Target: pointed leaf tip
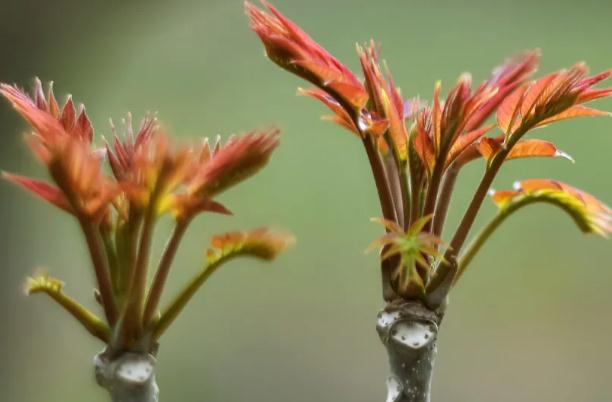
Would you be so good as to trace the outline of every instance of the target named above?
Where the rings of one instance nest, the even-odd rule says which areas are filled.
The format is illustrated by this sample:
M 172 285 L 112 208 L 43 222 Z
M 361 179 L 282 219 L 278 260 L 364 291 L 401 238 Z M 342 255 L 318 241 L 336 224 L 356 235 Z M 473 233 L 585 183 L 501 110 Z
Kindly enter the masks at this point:
M 576 163 L 575 159 L 570 155 L 567 153 L 561 150 L 557 149 L 555 153 L 555 157 L 559 157 L 567 160 L 574 164 Z

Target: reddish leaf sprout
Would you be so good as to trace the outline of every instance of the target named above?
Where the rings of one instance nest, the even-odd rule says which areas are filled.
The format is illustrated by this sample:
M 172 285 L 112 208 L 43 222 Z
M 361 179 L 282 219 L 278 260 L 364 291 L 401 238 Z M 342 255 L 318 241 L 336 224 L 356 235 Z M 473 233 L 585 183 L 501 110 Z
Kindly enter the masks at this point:
M 104 311 L 103 319 L 63 293 L 63 283 L 45 273 L 27 279 L 26 293 L 46 293 L 68 311 L 93 335 L 106 343 L 108 353 L 129 350 L 152 351 L 160 337 L 210 274 L 229 259 L 239 256 L 250 256 L 266 260 L 272 260 L 291 243 L 291 236 L 262 229 L 244 232 L 232 232 L 214 237 L 202 269 L 160 313 L 158 307 L 173 260 L 183 235 L 191 221 L 203 211 L 230 215 L 230 211 L 214 197 L 253 175 L 266 165 L 279 140 L 279 130 L 269 129 L 231 138 L 224 144 L 218 139 L 212 146 L 207 138 L 199 147 L 175 146 L 153 115 L 145 116 L 136 132 L 132 126 L 131 115 L 124 122 L 124 133 L 120 135 L 112 124 L 113 138 L 101 149 L 93 145 L 94 130 L 83 106 L 76 108 L 71 96 L 60 109 L 51 85 L 45 96 L 40 80 L 36 79 L 33 97 L 15 86 L 1 84 L 0 92 L 29 124 L 32 130 L 25 139 L 32 153 L 47 167 L 52 183 L 3 172 L 4 178 L 25 189 L 76 218 L 85 236 L 96 276 L 97 298 Z M 155 271 L 151 284 L 147 287 L 153 233 L 159 216 L 169 213 L 175 220 L 175 227 Z
M 300 89 L 298 93 L 318 99 L 331 110 L 333 116 L 325 118 L 353 132 L 362 140 L 374 177 L 387 234 L 374 243 L 382 248 L 383 294 L 386 300 L 420 300 L 434 310 L 441 306 L 452 285 L 460 276 L 491 231 L 510 213 L 522 205 L 537 201 L 546 201 L 561 207 L 569 213 L 583 231 L 604 235 L 610 234 L 610 209 L 590 196 L 554 181 L 525 181 L 517 192 L 496 194 L 493 198 L 508 204 L 463 255 L 462 248 L 495 176 L 504 162 L 513 159 L 532 157 L 570 157 L 550 142 L 537 139 L 523 139 L 524 135 L 536 128 L 575 117 L 611 115 L 606 112 L 584 106 L 587 102 L 612 95 L 612 88 L 597 89 L 592 87 L 612 75 L 612 69 L 590 77 L 583 62 L 534 81 L 528 79 L 537 70 L 539 55 L 537 51 L 525 52 L 507 60 L 493 71 L 490 77 L 474 89 L 469 74 L 462 75 L 443 99 L 441 83 L 435 83 L 431 103 L 402 97 L 385 63 L 380 62 L 378 47 L 373 42 L 357 49 L 364 79 L 360 79 L 269 3 L 262 0 L 263 10 L 246 1 L 246 12 L 270 59 L 285 69 L 314 84 L 315 89 Z M 464 165 L 481 157 L 487 162 L 485 172 L 469 206 L 444 252 L 440 253 L 442 233 L 457 176 Z M 496 124 L 486 124 L 492 115 L 496 115 Z M 537 183 L 538 190 L 524 183 Z

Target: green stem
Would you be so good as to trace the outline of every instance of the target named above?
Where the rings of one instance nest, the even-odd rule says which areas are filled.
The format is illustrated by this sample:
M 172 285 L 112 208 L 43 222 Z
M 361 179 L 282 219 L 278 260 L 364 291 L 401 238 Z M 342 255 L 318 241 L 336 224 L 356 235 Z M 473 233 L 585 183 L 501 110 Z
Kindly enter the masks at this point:
M 110 278 L 114 293 L 115 297 L 119 296 L 120 290 L 120 270 L 117 253 L 113 236 L 112 231 L 100 229 L 100 233 L 108 261 L 109 270 Z
M 142 231 L 138 248 L 138 253 L 135 265 L 133 269 L 132 279 L 129 288 L 129 292 L 127 304 L 125 310 L 124 324 L 126 332 L 133 335 L 134 331 L 139 332 L 142 328 L 142 317 L 149 259 L 155 221 L 155 202 L 153 198 L 148 208 L 144 219 Z
M 168 276 L 172 262 L 175 256 L 180 242 L 189 224 L 190 219 L 178 221 L 164 251 L 147 297 L 143 319 L 143 326 L 147 327 L 151 322 L 159 304 L 162 292 Z
M 490 165 L 482 179 L 466 212 L 456 232 L 444 257 L 445 262 L 441 262 L 427 287 L 429 293 L 437 288 L 444 280 L 449 273 L 452 267 L 448 262 L 455 260 L 457 255 L 465 240 L 480 208 L 485 198 L 494 178 L 502 163 L 495 165 Z M 497 158 L 492 161 L 494 163 Z
M 60 291 L 49 288 L 39 290 L 48 295 L 60 305 L 80 323 L 91 334 L 95 337 L 106 343 L 109 341 L 110 335 L 110 330 L 107 324 L 86 308 L 75 300 Z
M 138 256 L 138 241 L 142 223 L 142 213 L 138 212 L 130 212 L 130 216 L 128 221 L 126 224 L 124 241 L 122 245 L 124 251 L 124 255 L 122 259 L 123 267 L 123 271 L 121 274 L 121 293 L 124 298 L 124 302 L 126 302 L 127 294 L 134 279 L 134 273 Z
M 458 263 L 458 270 L 454 280 L 454 284 L 458 281 L 475 256 L 493 233 L 509 215 L 511 211 L 501 211 L 478 233 L 462 255 Z
M 153 339 L 157 340 L 167 329 L 183 309 L 188 302 L 203 284 L 222 264 L 235 256 L 236 255 L 232 255 L 219 259 L 205 266 L 179 293 L 164 311 L 155 325 L 153 332 Z
M 498 156 L 502 154 L 503 158 L 495 157 L 491 164 L 487 169 L 459 226 L 450 244 L 451 248 L 448 252 L 456 256 L 463 245 L 476 218 L 478 212 L 490 188 L 493 181 L 501 166 L 501 162 L 505 158 L 506 152 L 502 150 Z
M 93 218 L 82 210 L 80 202 L 65 173 L 63 167 L 58 160 L 54 160 L 49 166 L 49 172 L 51 176 L 66 196 L 74 211 L 86 240 L 90 256 L 93 266 L 97 284 L 106 318 L 110 326 L 114 325 L 117 319 L 117 308 L 110 276 L 109 260 L 105 254 L 104 245 L 99 232 L 99 225 L 94 223 Z
M 462 255 L 458 263 L 458 270 L 455 278 L 454 283 L 458 281 L 476 255 L 482 247 L 499 226 L 513 213 L 525 206 L 535 203 L 550 203 L 550 200 L 546 199 L 531 198 L 525 197 L 509 204 L 501 210 L 498 213 L 475 237 Z

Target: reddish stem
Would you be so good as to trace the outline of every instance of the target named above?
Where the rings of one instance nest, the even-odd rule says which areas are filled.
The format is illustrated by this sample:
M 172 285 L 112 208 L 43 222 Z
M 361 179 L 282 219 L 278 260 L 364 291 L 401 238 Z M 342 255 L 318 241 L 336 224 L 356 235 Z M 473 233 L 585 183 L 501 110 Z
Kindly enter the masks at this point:
M 458 165 L 452 164 L 449 168 L 444 176 L 444 178 L 440 192 L 439 199 L 435 209 L 433 221 L 433 234 L 439 237 L 441 236 L 444 226 L 457 177 L 460 169 Z
M 177 251 L 180 242 L 189 224 L 190 219 L 178 221 L 167 244 L 161 259 L 146 300 L 143 321 L 143 326 L 146 328 L 151 322 L 159 304 L 161 297 L 172 263 Z
M 88 218 L 80 218 L 79 221 L 87 243 L 95 274 L 105 314 L 108 321 L 111 326 L 116 322 L 117 316 L 117 310 L 110 280 L 107 259 L 103 252 L 103 243 L 95 226 Z
M 385 170 L 381 160 L 375 148 L 373 143 L 369 141 L 369 137 L 363 136 L 363 142 L 371 168 L 379 197 L 382 212 L 384 218 L 392 221 L 397 222 L 394 203 L 391 192 L 388 180 L 386 176 Z

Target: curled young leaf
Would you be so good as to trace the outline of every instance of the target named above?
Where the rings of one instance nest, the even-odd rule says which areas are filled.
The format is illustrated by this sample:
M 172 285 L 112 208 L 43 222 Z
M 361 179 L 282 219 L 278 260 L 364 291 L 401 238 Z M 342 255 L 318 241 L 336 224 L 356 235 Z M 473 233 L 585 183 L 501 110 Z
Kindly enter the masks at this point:
M 588 233 L 595 233 L 605 237 L 612 233 L 612 209 L 591 195 L 559 181 L 547 179 L 531 179 L 515 183 L 515 190 L 493 191 L 492 196 L 493 202 L 503 211 L 515 209 L 531 203 L 544 202 L 555 205 L 566 211 L 573 219 L 582 231 Z
M 235 257 L 244 256 L 250 256 L 267 260 L 272 259 L 294 242 L 293 237 L 283 234 L 274 233 L 265 228 L 261 228 L 250 231 L 236 231 L 214 236 L 206 253 L 206 262 L 203 269 L 190 280 L 177 296 L 162 313 L 159 319 L 154 324 L 153 336 L 157 340 L 176 318 L 199 289 L 222 264 Z
M 28 295 L 39 293 L 45 293 L 55 301 L 77 320 L 90 333 L 104 342 L 108 342 L 110 337 L 110 330 L 107 324 L 86 308 L 62 292 L 63 290 L 64 282 L 50 276 L 46 273 L 42 273 L 27 278 L 24 287 L 24 292 Z
M 214 236 L 211 241 L 210 248 L 206 251 L 207 264 L 212 265 L 224 260 L 238 256 L 251 256 L 266 260 L 271 260 L 295 241 L 291 235 L 275 233 L 266 228 L 261 228 L 250 231 L 236 231 Z
M 64 283 L 58 279 L 51 277 L 46 273 L 42 273 L 35 276 L 27 277 L 24 286 L 24 294 L 29 295 L 36 293 L 50 293 L 55 294 L 61 292 L 64 286 Z

